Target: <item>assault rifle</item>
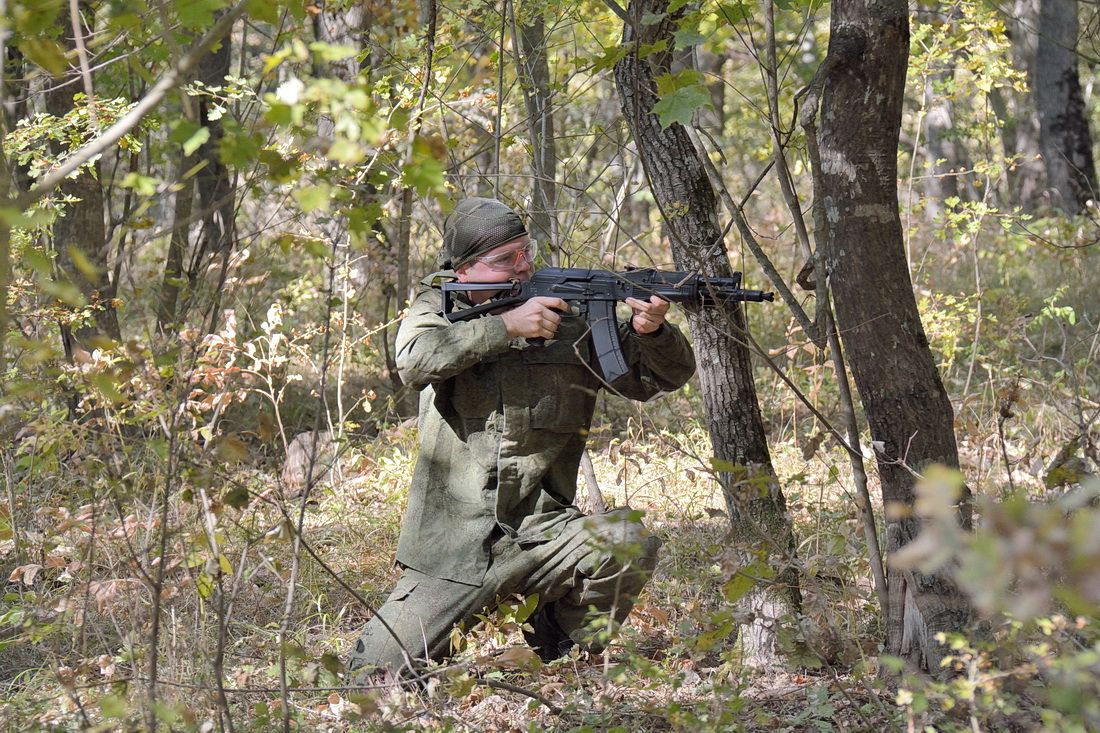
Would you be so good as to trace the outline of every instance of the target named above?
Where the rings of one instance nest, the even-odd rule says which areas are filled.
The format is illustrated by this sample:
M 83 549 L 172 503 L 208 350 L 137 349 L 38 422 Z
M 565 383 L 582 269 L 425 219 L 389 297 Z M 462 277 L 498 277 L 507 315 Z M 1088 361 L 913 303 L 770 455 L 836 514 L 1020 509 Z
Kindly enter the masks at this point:
M 741 289 L 741 273 L 735 273 L 730 277 L 709 277 L 686 272 L 649 269 L 632 269 L 622 272 L 577 268 L 546 268 L 536 271 L 526 283 L 516 280 L 492 283 L 448 282 L 442 284 L 442 311 L 449 322 L 466 321 L 497 310 L 516 305 L 536 296 L 556 297 L 577 304 L 581 314 L 587 318 L 603 378 L 609 384 L 629 372 L 619 340 L 615 308 L 617 302 L 630 298 L 648 300 L 652 295 L 690 307 L 717 307 L 740 301 L 773 301 L 774 293 Z M 455 294 L 471 291 L 495 291 L 493 297 L 485 303 L 455 310 Z

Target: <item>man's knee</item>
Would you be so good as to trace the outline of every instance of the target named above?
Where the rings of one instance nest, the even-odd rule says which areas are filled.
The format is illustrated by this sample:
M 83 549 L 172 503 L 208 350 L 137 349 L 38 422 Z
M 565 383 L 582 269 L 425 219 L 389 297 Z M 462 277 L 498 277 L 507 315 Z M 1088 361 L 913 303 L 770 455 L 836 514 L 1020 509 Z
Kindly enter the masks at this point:
M 659 537 L 648 530 L 642 522 L 643 512 L 626 508 L 620 508 L 607 513 L 587 518 L 589 533 L 588 544 L 602 560 L 598 564 L 604 571 L 614 573 L 628 567 L 648 578 L 655 567 L 662 542 Z

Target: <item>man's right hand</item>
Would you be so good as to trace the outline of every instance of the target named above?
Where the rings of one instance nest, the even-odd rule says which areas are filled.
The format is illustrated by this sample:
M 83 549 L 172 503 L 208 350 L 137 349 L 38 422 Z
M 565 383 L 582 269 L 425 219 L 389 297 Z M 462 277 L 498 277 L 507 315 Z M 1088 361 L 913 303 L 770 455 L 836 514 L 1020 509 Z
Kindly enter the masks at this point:
M 501 314 L 510 337 L 541 338 L 552 339 L 560 324 L 562 312 L 568 312 L 569 308 L 565 301 L 559 298 L 543 296 L 538 296 L 530 299 L 513 309 Z

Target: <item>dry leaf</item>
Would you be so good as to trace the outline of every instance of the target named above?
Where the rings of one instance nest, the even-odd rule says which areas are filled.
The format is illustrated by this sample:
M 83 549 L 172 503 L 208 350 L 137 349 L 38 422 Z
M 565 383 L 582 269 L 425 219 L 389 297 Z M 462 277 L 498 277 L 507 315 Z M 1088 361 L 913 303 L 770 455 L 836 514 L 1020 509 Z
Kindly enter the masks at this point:
M 9 582 L 15 583 L 20 581 L 25 585 L 29 586 L 33 584 L 39 572 L 43 569 L 42 565 L 34 563 L 16 567 L 9 577 Z
M 507 649 L 491 661 L 494 666 L 506 669 L 520 669 L 531 670 L 538 669 L 541 665 L 541 661 L 536 652 L 527 647 L 519 646 L 515 646 Z

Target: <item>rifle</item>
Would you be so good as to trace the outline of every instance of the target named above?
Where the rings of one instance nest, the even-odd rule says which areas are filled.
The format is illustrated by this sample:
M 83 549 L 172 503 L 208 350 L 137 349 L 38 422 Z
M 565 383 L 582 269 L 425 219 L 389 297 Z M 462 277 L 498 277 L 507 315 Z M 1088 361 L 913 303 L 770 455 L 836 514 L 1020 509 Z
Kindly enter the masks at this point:
M 629 372 L 620 344 L 615 309 L 616 303 L 632 297 L 647 300 L 653 295 L 691 308 L 724 306 L 739 301 L 773 301 L 774 293 L 741 289 L 741 273 L 735 273 L 730 277 L 711 277 L 680 271 L 665 271 L 648 268 L 632 269 L 622 272 L 577 268 L 544 268 L 536 271 L 526 283 L 516 280 L 492 283 L 448 282 L 441 284 L 443 314 L 450 323 L 464 321 L 541 296 L 556 297 L 579 305 L 581 315 L 587 318 L 603 378 L 609 384 Z M 496 291 L 496 295 L 485 303 L 454 311 L 454 293 L 471 291 Z

